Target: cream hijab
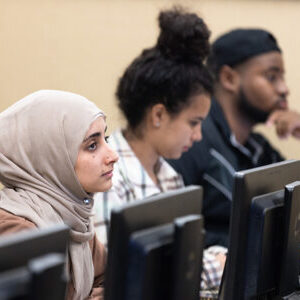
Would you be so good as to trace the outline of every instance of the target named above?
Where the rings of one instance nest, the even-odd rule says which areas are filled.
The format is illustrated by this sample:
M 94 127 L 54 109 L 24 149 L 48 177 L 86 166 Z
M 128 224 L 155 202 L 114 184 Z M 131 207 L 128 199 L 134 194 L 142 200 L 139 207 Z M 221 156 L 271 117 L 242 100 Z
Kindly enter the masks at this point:
M 79 148 L 92 122 L 98 117 L 105 115 L 93 103 L 81 96 L 69 92 L 45 90 L 33 93 L 19 101 L 0 114 L 0 180 L 5 187 L 0 193 L 0 207 L 11 213 L 28 219 L 41 228 L 48 226 L 52 223 L 66 223 L 71 229 L 71 241 L 69 249 L 69 261 L 68 270 L 72 269 L 71 275 L 73 280 L 76 295 L 75 299 L 86 299 L 93 285 L 94 271 L 91 251 L 88 243 L 93 237 L 94 231 L 91 219 L 93 202 L 92 197 L 84 191 L 76 176 L 74 169 L 77 158 Z M 87 197 L 91 201 L 84 201 Z

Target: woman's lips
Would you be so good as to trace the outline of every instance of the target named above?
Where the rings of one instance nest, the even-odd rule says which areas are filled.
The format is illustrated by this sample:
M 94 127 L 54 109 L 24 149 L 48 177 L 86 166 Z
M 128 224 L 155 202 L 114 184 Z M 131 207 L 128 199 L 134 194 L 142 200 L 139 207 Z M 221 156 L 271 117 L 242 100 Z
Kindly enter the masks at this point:
M 113 169 L 109 171 L 102 174 L 103 177 L 106 177 L 111 178 L 113 174 Z

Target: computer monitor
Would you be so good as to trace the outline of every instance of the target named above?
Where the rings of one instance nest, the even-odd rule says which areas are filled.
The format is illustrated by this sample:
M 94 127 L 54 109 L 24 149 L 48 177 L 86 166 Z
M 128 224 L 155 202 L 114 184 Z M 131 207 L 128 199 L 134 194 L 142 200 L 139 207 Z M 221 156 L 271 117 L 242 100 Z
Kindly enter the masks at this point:
M 251 202 L 248 223 L 248 228 L 247 243 L 245 255 L 245 274 L 244 299 L 281 299 L 290 295 L 294 297 L 299 293 L 299 281 L 298 277 L 300 268 L 300 234 L 298 220 L 300 213 L 300 182 L 296 182 L 288 185 L 282 190 L 254 197 Z
M 66 251 L 69 239 L 69 228 L 64 225 L 54 225 L 48 228 L 37 230 L 30 230 L 0 237 L 0 300 L 7 300 L 15 299 L 22 300 L 36 300 L 65 299 L 66 286 L 67 282 L 65 275 L 65 259 Z
M 191 186 L 181 189 L 156 195 L 144 200 L 123 206 L 112 211 L 108 245 L 108 260 L 105 283 L 105 300 L 132 300 L 187 299 L 199 299 L 200 278 L 202 261 L 203 229 L 203 220 L 201 215 L 202 201 L 202 188 L 197 186 Z
M 268 295 L 269 299 L 278 293 L 280 269 L 281 268 L 284 228 L 283 229 L 285 196 L 284 189 L 276 192 L 266 194 L 254 197 L 250 207 L 245 262 L 245 285 L 243 294 L 245 299 L 255 299 Z
M 279 295 L 285 299 L 300 299 L 300 292 L 299 294 L 300 286 L 299 278 L 300 270 L 300 182 L 298 181 L 293 183 L 286 185 L 285 190 L 284 218 L 283 221 L 283 243 L 281 264 L 279 280 Z
M 232 210 L 230 224 L 230 236 L 229 251 L 227 257 L 226 266 L 220 291 L 219 299 L 224 300 L 228 300 L 237 299 L 242 300 L 247 299 L 244 294 L 246 281 L 246 258 L 249 223 L 249 216 L 252 199 L 257 196 L 281 190 L 288 184 L 300 179 L 300 161 L 291 160 L 243 171 L 236 172 L 233 194 Z

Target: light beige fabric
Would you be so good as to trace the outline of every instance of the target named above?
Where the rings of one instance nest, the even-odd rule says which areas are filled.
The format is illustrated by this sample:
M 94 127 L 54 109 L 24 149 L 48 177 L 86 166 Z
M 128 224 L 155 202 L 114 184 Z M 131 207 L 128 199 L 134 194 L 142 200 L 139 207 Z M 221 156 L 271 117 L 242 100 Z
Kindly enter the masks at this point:
M 81 96 L 67 92 L 46 90 L 36 92 L 22 99 L 0 114 L 0 180 L 5 187 L 0 193 L 0 207 L 14 214 L 25 218 L 33 222 L 39 227 L 45 227 L 53 223 L 64 223 L 71 227 L 71 244 L 69 248 L 69 264 L 68 269 L 72 268 L 73 280 L 76 293 L 75 299 L 85 299 L 91 290 L 94 276 L 93 271 L 92 255 L 88 242 L 93 237 L 94 231 L 91 219 L 93 202 L 92 195 L 88 195 L 82 188 L 77 178 L 74 170 L 79 148 L 91 123 L 98 117 L 105 115 L 93 103 Z M 90 204 L 84 204 L 85 197 L 91 199 Z

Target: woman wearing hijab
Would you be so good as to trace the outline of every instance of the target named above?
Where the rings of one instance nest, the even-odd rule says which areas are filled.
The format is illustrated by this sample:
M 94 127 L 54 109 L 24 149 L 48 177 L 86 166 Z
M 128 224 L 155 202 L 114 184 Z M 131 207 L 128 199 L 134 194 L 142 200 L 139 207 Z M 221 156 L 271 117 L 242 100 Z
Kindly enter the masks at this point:
M 177 159 L 192 146 L 193 142 L 201 140 L 201 125 L 208 113 L 210 106 L 210 97 L 212 90 L 212 79 L 204 63 L 209 51 L 209 39 L 210 33 L 204 21 L 195 14 L 186 12 L 180 9 L 172 9 L 160 12 L 159 17 L 160 33 L 156 44 L 153 48 L 146 49 L 128 66 L 119 82 L 116 95 L 119 107 L 125 117 L 127 124 L 126 128 L 119 129 L 110 136 L 109 143 L 121 157 L 116 165 L 113 181 L 113 187 L 110 191 L 96 195 L 96 230 L 101 241 L 105 244 L 111 209 L 120 205 L 148 197 L 155 194 L 184 187 L 182 177 L 162 158 Z M 226 248 L 214 247 L 204 251 L 202 282 L 202 289 L 218 289 L 223 270 Z
M 5 186 L 0 192 L 0 235 L 6 234 L 28 229 L 49 227 L 51 224 L 64 223 L 70 227 L 70 234 L 71 240 L 68 250 L 68 260 L 66 266 L 70 279 L 67 292 L 67 299 L 103 299 L 103 275 L 105 264 L 105 252 L 103 246 L 96 240 L 92 221 L 93 193 L 107 191 L 111 186 L 113 167 L 118 158 L 116 153 L 107 145 L 105 134 L 106 129 L 105 114 L 91 102 L 82 96 L 62 91 L 38 91 L 22 99 L 0 114 L 0 182 Z

